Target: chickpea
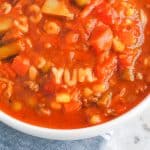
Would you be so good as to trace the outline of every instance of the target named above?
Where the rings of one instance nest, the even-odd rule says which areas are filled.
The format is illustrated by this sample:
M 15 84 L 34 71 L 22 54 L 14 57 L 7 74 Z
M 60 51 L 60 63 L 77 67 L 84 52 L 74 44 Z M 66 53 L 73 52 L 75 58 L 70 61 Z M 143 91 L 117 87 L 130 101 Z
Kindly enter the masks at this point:
M 30 6 L 29 7 L 29 11 L 31 15 L 29 18 L 31 22 L 35 23 L 39 23 L 42 18 L 42 14 L 39 6 L 35 4 L 34 4 Z
M 14 21 L 14 25 L 24 33 L 27 33 L 29 28 L 28 21 L 27 17 L 25 16 L 21 16 L 18 18 L 19 19 Z
M 44 27 L 44 31 L 49 34 L 59 34 L 60 30 L 60 26 L 56 23 L 51 21 L 45 21 Z

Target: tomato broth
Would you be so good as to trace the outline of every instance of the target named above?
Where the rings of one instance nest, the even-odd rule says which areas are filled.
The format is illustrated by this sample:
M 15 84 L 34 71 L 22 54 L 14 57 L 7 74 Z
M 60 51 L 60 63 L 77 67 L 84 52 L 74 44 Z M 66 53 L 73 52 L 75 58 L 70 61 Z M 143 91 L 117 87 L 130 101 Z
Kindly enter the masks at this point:
M 65 129 L 81 128 L 90 126 L 100 124 L 115 118 L 130 110 L 144 99 L 150 92 L 150 45 L 149 41 L 150 37 L 150 0 L 145 0 L 141 1 L 137 0 L 1 0 L 0 3 L 0 106 L 1 110 L 13 117 L 25 122 L 42 127 Z

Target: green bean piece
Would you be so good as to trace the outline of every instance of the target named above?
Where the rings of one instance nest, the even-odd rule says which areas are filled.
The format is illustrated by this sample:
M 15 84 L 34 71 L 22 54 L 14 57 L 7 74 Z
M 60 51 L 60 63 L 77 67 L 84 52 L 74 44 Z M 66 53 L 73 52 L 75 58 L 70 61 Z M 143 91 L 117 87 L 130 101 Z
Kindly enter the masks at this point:
M 4 45 L 0 47 L 0 60 L 6 59 L 10 57 L 18 54 L 22 48 L 21 45 L 20 41 L 17 41 L 6 45 Z

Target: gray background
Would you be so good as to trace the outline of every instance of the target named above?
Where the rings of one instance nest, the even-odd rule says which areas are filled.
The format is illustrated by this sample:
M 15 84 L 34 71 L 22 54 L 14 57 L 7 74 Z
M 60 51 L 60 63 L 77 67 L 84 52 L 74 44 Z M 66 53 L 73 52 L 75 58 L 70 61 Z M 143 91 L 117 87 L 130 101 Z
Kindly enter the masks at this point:
M 59 141 L 42 139 L 35 137 L 31 137 L 33 136 L 26 135 L 8 127 L 2 123 L 0 123 L 0 150 L 101 150 L 105 142 L 103 138 L 99 137 L 97 137 L 89 139 L 74 141 L 66 141 L 68 142 L 63 141 Z

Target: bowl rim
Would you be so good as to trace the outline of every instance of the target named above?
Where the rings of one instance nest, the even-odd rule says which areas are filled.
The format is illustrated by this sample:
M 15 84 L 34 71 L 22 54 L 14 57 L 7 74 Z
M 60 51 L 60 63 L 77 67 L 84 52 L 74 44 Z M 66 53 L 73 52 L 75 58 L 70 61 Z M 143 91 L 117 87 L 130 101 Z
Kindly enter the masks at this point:
M 89 127 L 82 128 L 76 129 L 55 129 L 47 128 L 29 124 L 30 123 L 23 122 L 12 117 L 5 113 L 1 111 L 0 112 L 0 121 L 13 128 L 26 134 L 42 138 L 54 140 L 76 140 L 88 138 L 100 135 L 109 134 L 113 129 L 118 127 L 118 125 L 120 125 L 125 122 L 131 118 L 132 118 L 138 114 L 142 113 L 144 109 L 146 109 L 150 104 L 150 95 L 148 95 L 143 101 L 138 104 L 133 108 L 127 112 L 116 118 L 112 120 L 106 122 L 102 124 Z

